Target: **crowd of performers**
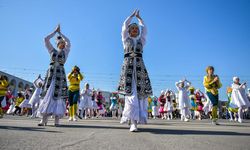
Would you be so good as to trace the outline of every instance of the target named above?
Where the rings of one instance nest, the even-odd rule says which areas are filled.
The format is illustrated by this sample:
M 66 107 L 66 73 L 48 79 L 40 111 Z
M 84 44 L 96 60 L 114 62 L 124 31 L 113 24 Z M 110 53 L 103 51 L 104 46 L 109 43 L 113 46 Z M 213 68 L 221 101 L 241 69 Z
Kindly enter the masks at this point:
M 143 48 L 146 43 L 147 28 L 139 14 L 139 10 L 135 10 L 124 22 L 121 35 L 124 52 L 124 57 L 118 89 L 110 95 L 110 100 L 106 100 L 100 90 L 91 89 L 88 83 L 84 84 L 84 89 L 80 90 L 80 85 L 84 77 L 79 67 L 74 66 L 71 72 L 66 76 L 64 65 L 66 63 L 71 47 L 70 40 L 62 33 L 59 25 L 52 33 L 45 37 L 44 41 L 50 57 L 50 63 L 44 79 L 39 75 L 34 82 L 35 89 L 27 89 L 23 92 L 19 92 L 15 97 L 8 90 L 8 81 L 2 76 L 0 76 L 0 117 L 2 118 L 4 113 L 16 115 L 30 115 L 31 118 L 40 117 L 41 120 L 38 126 L 45 126 L 48 122 L 48 117 L 53 116 L 55 126 L 59 126 L 59 119 L 67 115 L 69 121 L 76 121 L 79 119 L 86 119 L 96 117 L 110 116 L 121 119 L 120 123 L 129 123 L 131 132 L 137 131 L 137 124 L 147 124 L 148 118 L 158 118 L 170 120 L 177 119 L 187 122 L 193 119 L 201 120 L 204 118 L 210 118 L 213 125 L 218 125 L 219 90 L 222 86 L 219 76 L 214 73 L 214 67 L 210 66 L 206 67 L 206 75 L 204 76 L 203 85 L 205 89 L 204 93 L 200 90 L 193 87 L 190 81 L 184 79 L 175 83 L 176 89 L 174 90 L 169 89 L 161 91 L 161 94 L 157 97 L 153 95 L 150 79 L 143 60 Z M 234 120 L 243 123 L 244 112 L 247 112 L 250 106 L 250 89 L 246 94 L 246 83 L 241 84 L 239 77 L 233 77 L 232 86 L 227 89 L 228 102 L 226 107 L 230 117 L 230 121 Z M 51 43 L 51 39 L 56 36 L 56 48 Z M 139 23 L 130 23 L 135 16 Z

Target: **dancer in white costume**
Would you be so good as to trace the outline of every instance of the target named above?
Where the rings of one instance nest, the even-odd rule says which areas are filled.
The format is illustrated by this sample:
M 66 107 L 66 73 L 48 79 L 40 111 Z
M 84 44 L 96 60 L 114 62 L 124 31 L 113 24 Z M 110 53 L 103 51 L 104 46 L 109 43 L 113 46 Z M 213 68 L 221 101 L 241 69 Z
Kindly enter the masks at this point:
M 237 106 L 238 106 L 238 122 L 242 123 L 243 119 L 243 109 L 250 107 L 250 103 L 248 99 L 245 91 L 246 89 L 246 82 L 241 84 L 240 85 L 240 81 L 239 77 L 234 77 L 233 80 L 234 83 L 232 85 L 232 102 L 234 104 Z
M 146 28 L 144 23 L 142 19 L 139 14 L 139 10 L 135 10 L 125 21 L 122 28 L 122 39 L 124 50 L 124 58 L 120 80 L 119 86 L 118 90 L 125 94 L 125 106 L 122 117 L 121 122 L 122 123 L 129 121 L 132 123 L 130 129 L 131 132 L 137 131 L 137 124 L 147 124 L 147 113 L 148 103 L 147 98 L 152 95 L 152 90 L 150 80 L 145 66 L 143 60 L 142 55 L 143 51 L 143 47 L 145 44 L 146 32 Z M 136 23 L 129 24 L 135 15 L 139 22 L 139 25 Z M 141 30 L 139 29 L 141 26 Z
M 89 114 L 90 119 L 92 116 L 92 91 L 89 87 L 89 85 L 87 82 L 85 85 L 85 89 L 82 89 L 81 93 L 80 94 L 81 97 L 79 107 L 79 118 L 82 119 L 83 117 L 83 112 L 85 109 L 85 117 L 83 118 L 87 119 Z
M 60 26 L 58 25 L 55 31 L 50 34 L 46 37 L 45 38 L 45 45 L 50 55 L 50 63 L 49 68 L 46 75 L 44 84 L 42 90 L 41 97 L 41 101 L 40 105 L 38 109 L 38 113 L 40 113 L 42 118 L 38 126 L 43 126 L 47 124 L 48 116 L 49 116 L 53 115 L 55 119 L 54 125 L 57 126 L 59 125 L 59 119 L 64 116 L 66 110 L 65 99 L 67 96 L 67 85 L 66 76 L 65 72 L 64 65 L 66 62 L 70 49 L 70 42 L 68 38 L 62 34 L 60 30 Z M 56 39 L 57 49 L 54 48 L 50 42 L 50 39 L 56 35 L 57 32 L 59 34 Z
M 166 96 L 165 95 L 166 99 L 166 102 L 164 106 L 164 110 L 165 112 L 164 117 L 168 120 L 173 119 L 173 113 L 172 115 L 173 109 L 173 103 L 172 99 L 173 101 L 172 94 L 173 92 L 172 91 L 167 89 L 165 94 Z
M 189 110 L 191 106 L 189 97 L 188 96 L 188 92 L 190 85 L 191 87 L 191 82 L 190 82 L 185 79 L 182 81 L 176 82 L 176 87 L 179 93 L 178 92 L 179 104 L 179 108 L 181 112 L 181 119 L 182 121 L 186 121 L 186 122 L 190 120 L 186 117 L 190 114 Z M 186 86 L 185 83 L 185 82 L 187 82 Z
M 33 82 L 34 87 L 36 88 L 31 98 L 30 99 L 29 104 L 30 104 L 32 109 L 32 113 L 31 118 L 35 118 L 37 114 L 37 108 L 39 107 L 40 99 L 40 95 L 42 90 L 42 86 L 44 81 L 41 79 L 41 75 L 39 75 L 37 79 Z

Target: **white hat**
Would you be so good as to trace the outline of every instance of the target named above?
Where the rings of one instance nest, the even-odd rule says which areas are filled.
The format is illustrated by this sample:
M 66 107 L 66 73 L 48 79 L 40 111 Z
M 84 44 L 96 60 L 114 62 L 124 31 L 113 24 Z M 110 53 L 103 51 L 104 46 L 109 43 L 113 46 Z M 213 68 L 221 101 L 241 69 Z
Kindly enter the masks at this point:
M 232 78 L 234 79 L 233 80 L 234 82 L 238 79 L 240 78 L 236 76 Z
M 161 96 L 162 95 L 165 93 L 163 89 L 161 92 Z
M 183 80 L 179 80 L 179 83 L 183 82 L 181 83 L 185 82 Z

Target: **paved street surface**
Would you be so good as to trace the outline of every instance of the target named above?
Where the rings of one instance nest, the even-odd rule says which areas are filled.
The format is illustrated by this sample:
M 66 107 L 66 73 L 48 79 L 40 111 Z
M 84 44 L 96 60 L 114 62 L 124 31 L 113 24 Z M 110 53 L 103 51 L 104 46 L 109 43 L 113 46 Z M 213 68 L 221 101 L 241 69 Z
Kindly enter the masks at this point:
M 48 126 L 44 127 L 37 127 L 38 119 L 30 119 L 26 117 L 12 116 L 4 116 L 6 117 L 0 120 L 0 150 L 14 150 L 19 149 L 26 150 L 33 149 L 31 150 L 61 149 L 66 150 L 70 149 L 83 150 L 163 150 L 165 149 L 172 150 L 189 150 L 193 149 L 202 150 L 250 150 L 250 120 L 242 124 L 221 120 L 221 125 L 217 126 L 212 126 L 209 120 L 193 121 L 185 123 L 178 120 L 169 121 L 157 119 L 158 120 L 149 120 L 149 124 L 139 126 L 139 132 L 133 133 L 129 132 L 129 126 L 120 124 L 118 120 L 109 119 L 81 120 L 77 122 L 68 122 L 66 118 L 61 120 L 61 127 L 53 127 L 53 120 L 50 120 Z

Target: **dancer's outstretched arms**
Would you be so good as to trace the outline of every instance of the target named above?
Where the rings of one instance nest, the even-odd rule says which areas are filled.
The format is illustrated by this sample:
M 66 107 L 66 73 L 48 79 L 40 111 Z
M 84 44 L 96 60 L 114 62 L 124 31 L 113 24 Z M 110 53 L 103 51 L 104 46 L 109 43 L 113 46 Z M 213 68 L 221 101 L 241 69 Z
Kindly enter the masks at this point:
M 67 56 L 68 56 L 68 55 L 70 51 L 71 44 L 69 39 L 63 34 L 60 32 L 59 31 L 59 35 L 61 35 L 65 41 L 66 43 L 64 50 Z
M 136 10 L 127 18 L 126 19 L 123 24 L 122 29 L 121 36 L 122 34 L 122 41 L 125 41 L 126 39 L 129 35 L 128 31 L 128 27 L 132 19 L 136 14 L 137 10 Z
M 191 86 L 191 82 L 185 79 L 186 83 L 187 81 L 186 89 L 187 89 Z
M 58 28 L 57 26 L 56 30 L 55 30 L 44 38 L 45 45 L 48 50 L 49 54 L 50 53 L 54 50 L 54 48 L 50 41 L 51 38 L 54 37 L 58 29 Z
M 145 24 L 144 23 L 144 22 L 141 17 L 139 13 L 139 9 L 136 13 L 136 17 L 138 20 L 139 24 L 141 27 L 141 33 L 140 37 L 141 35 L 142 44 L 145 45 L 146 43 L 147 28 Z
M 178 91 L 180 90 L 179 86 L 181 82 L 176 82 L 175 85 Z
M 240 87 L 241 88 L 246 89 L 246 82 L 245 82 L 241 84 Z

